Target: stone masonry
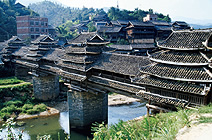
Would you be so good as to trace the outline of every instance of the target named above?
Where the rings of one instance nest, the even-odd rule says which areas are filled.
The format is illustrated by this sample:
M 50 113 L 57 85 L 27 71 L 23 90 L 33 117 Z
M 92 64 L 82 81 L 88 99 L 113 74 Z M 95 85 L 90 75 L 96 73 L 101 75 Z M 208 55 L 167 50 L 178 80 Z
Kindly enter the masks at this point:
M 33 80 L 33 84 L 34 94 L 35 98 L 41 100 L 46 101 L 54 99 L 59 95 L 59 77 L 57 76 L 51 75 L 47 75 L 49 76 L 43 76 L 35 77 L 34 75 Z
M 69 112 L 69 120 L 70 128 L 75 129 L 84 129 L 88 128 L 95 122 L 102 123 L 103 121 L 107 123 L 108 117 L 108 95 L 106 94 L 100 93 L 97 95 L 90 93 L 73 91 L 72 92 L 68 92 L 68 96 Z

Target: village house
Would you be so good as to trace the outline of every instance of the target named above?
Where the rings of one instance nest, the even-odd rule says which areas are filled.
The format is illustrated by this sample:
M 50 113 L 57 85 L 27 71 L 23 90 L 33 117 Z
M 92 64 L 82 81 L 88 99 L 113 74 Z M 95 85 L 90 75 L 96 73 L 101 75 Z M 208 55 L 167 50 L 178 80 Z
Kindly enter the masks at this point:
M 158 17 L 156 14 L 147 14 L 146 17 L 143 18 L 143 22 L 152 21 L 157 21 Z
M 186 22 L 182 21 L 176 21 L 172 24 L 173 30 L 181 30 L 190 29 L 189 23 L 188 25 Z
M 21 38 L 21 39 L 25 39 L 30 38 L 34 40 L 35 39 L 41 35 L 42 34 L 46 34 L 46 36 L 49 32 L 48 31 L 48 19 L 46 18 L 35 16 L 18 16 L 16 17 L 17 27 L 17 36 Z
M 126 27 L 126 33 L 127 31 L 126 39 L 128 39 L 130 43 L 138 43 L 136 44 L 143 43 L 154 43 L 154 25 L 152 23 L 148 22 L 141 22 L 133 21 L 129 21 L 128 25 Z
M 155 39 L 158 40 L 165 40 L 172 32 L 172 25 L 169 23 L 165 21 L 151 21 L 151 23 L 155 25 Z

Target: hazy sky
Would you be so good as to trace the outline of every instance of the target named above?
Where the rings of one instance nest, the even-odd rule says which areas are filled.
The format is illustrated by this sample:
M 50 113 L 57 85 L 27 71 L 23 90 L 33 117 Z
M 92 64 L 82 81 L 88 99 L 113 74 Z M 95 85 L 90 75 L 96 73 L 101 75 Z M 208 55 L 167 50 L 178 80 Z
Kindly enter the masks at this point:
M 211 23 L 212 25 L 212 15 L 211 17 L 212 9 L 212 0 L 118 0 L 119 5 L 120 9 L 124 9 L 133 10 L 136 8 L 142 9 L 143 10 L 147 10 L 151 8 L 156 12 L 162 13 L 166 15 L 167 14 L 169 14 L 173 21 L 174 20 L 184 20 L 190 23 L 206 24 Z M 64 5 L 72 7 L 80 7 L 80 8 L 84 6 L 90 8 L 88 7 L 98 8 L 109 7 L 113 6 L 116 7 L 117 5 L 117 0 L 66 0 L 52 0 L 50 1 L 55 1 Z M 38 2 L 43 0 L 16 0 L 27 6 L 30 3 Z

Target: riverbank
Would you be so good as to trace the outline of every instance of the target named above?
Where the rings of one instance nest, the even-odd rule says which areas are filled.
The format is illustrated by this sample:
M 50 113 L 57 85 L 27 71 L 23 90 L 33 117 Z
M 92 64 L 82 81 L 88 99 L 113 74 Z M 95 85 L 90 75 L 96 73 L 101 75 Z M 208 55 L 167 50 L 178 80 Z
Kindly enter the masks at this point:
M 17 120 L 21 120 L 32 119 L 42 117 L 47 117 L 57 115 L 59 115 L 61 111 L 62 112 L 68 111 L 68 102 L 66 101 L 54 101 L 50 102 L 44 103 L 48 106 L 46 111 L 36 114 L 32 115 L 24 114 L 19 114 L 16 119 Z M 108 105 L 111 106 L 122 105 L 126 104 L 130 104 L 134 102 L 138 102 L 141 100 L 133 98 L 132 98 L 122 95 L 116 94 L 112 94 L 114 95 L 108 95 Z
M 128 97 L 123 95 L 117 94 L 111 94 L 113 95 L 108 95 L 108 106 L 112 106 L 121 105 L 130 104 L 134 102 L 138 102 L 141 100 L 137 99 Z M 58 102 L 54 101 L 52 102 L 50 102 L 46 104 L 48 106 L 52 108 L 54 108 L 60 112 L 68 111 L 68 105 L 67 101 Z
M 107 126 L 99 126 L 94 134 L 94 140 L 103 139 L 171 139 L 184 140 L 207 139 L 205 140 L 211 139 L 212 135 L 212 104 L 208 104 L 210 105 L 200 107 L 195 109 L 185 110 L 187 109 L 178 110 L 177 112 L 161 113 L 148 117 L 144 116 L 143 118 L 138 121 L 134 120 L 126 122 L 122 121 L 109 127 Z

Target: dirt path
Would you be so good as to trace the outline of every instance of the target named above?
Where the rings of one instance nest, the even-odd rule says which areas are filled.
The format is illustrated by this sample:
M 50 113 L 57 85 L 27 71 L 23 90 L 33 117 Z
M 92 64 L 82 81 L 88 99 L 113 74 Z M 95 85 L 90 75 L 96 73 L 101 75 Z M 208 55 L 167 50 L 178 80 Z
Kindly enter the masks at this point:
M 201 116 L 197 115 L 194 115 L 191 123 L 191 127 L 185 127 L 181 129 L 178 133 L 177 138 L 176 136 L 176 140 L 211 140 L 212 138 L 212 123 L 198 123 L 198 118 Z M 212 114 L 208 114 L 210 113 L 206 114 L 202 114 L 200 115 L 206 117 L 211 118 L 212 116 Z
M 204 124 L 199 124 L 195 126 L 191 126 L 193 127 L 187 129 L 184 133 L 176 137 L 176 140 L 211 140 L 212 138 L 212 123 L 202 123 Z
M 0 85 L 0 89 L 2 87 L 8 87 L 20 85 L 23 85 L 30 82 L 23 82 L 21 83 L 8 85 Z

